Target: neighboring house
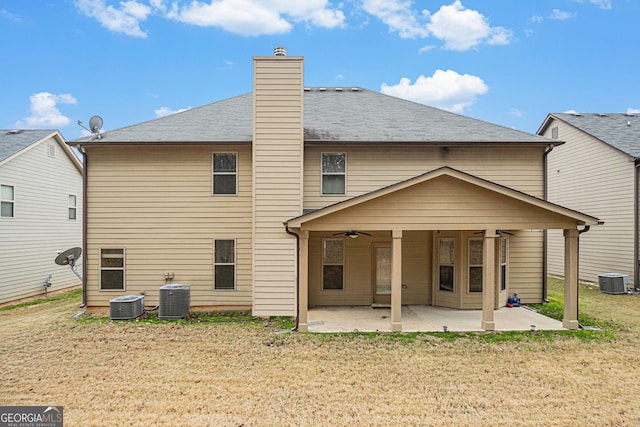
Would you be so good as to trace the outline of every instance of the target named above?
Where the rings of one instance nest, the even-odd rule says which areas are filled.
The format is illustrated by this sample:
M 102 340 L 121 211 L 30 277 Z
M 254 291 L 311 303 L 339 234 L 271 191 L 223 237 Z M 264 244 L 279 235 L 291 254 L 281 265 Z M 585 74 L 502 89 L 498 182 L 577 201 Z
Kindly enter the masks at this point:
M 254 57 L 254 92 L 155 120 L 68 142 L 84 151 L 88 218 L 85 259 L 86 302 L 89 307 L 107 307 L 115 296 L 144 293 L 146 305 L 158 303 L 159 288 L 169 281 L 191 285 L 191 308 L 249 308 L 258 316 L 283 315 L 297 317 L 299 331 L 307 331 L 307 307 L 329 305 L 391 305 L 391 329 L 402 330 L 401 304 L 419 304 L 483 310 L 482 328 L 494 330 L 494 309 L 506 305 L 507 296 L 516 292 L 526 303 L 543 301 L 543 228 L 565 229 L 568 253 L 565 327 L 577 328 L 577 272 L 578 231 L 584 224 L 597 224 L 596 218 L 543 201 L 543 153 L 557 142 L 356 87 L 328 88 L 303 86 L 303 57 Z
M 548 200 L 574 209 L 588 211 L 605 220 L 605 224 L 582 235 L 579 260 L 579 271 L 580 279 L 597 283 L 599 274 L 616 273 L 628 275 L 631 287 L 638 287 L 638 246 L 639 234 L 638 217 L 640 149 L 640 116 L 636 114 L 548 114 L 537 134 L 566 142 L 549 153 L 547 173 Z M 563 245 L 559 234 L 555 231 L 548 231 L 548 270 L 550 274 L 562 275 Z
M 57 130 L 0 130 L 0 304 L 45 293 L 45 282 L 49 280 L 48 292 L 81 284 L 69 267 L 63 267 L 54 263 L 58 251 L 63 251 L 72 247 L 80 247 L 82 242 L 83 186 L 82 165 Z

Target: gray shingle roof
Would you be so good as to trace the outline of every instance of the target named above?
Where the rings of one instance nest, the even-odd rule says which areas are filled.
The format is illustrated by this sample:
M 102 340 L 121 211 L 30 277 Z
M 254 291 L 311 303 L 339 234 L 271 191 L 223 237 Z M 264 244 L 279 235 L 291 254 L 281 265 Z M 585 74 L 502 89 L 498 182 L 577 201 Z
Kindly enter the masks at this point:
M 304 94 L 304 116 L 305 142 L 350 143 L 375 142 L 391 143 L 416 142 L 449 143 L 464 142 L 550 143 L 554 141 L 543 137 L 485 122 L 361 88 L 328 89 L 306 88 Z M 93 141 L 101 143 L 122 142 L 252 142 L 252 120 L 253 98 L 252 93 L 243 95 L 203 106 L 169 116 L 123 128 L 105 132 L 100 140 L 96 141 L 94 136 L 72 140 L 70 144 Z
M 587 114 L 553 113 L 549 115 L 561 120 L 622 151 L 636 158 L 640 158 L 640 115 L 619 113 L 597 114 Z
M 9 157 L 26 148 L 32 144 L 45 138 L 51 135 L 56 130 L 0 130 L 0 161 L 1 161 Z

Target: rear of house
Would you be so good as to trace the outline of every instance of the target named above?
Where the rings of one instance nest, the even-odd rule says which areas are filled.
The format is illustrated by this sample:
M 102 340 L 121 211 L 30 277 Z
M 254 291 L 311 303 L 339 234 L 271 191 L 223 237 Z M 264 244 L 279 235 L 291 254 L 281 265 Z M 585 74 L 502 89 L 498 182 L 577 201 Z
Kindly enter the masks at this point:
M 83 200 L 81 163 L 66 144 L 61 134 L 54 130 L 0 130 L 0 254 L 0 304 L 42 294 L 46 291 L 54 291 L 81 284 L 79 280 L 67 267 L 58 266 L 54 262 L 57 252 L 74 247 L 80 247 L 82 242 L 82 211 Z M 45 283 L 51 285 L 45 289 Z
M 303 86 L 303 57 L 254 57 L 254 92 L 141 124 L 70 142 L 86 152 L 87 214 L 89 220 L 85 238 L 86 302 L 90 307 L 106 307 L 114 296 L 144 293 L 147 305 L 157 305 L 159 287 L 170 282 L 190 285 L 192 308 L 250 308 L 255 315 L 293 315 L 305 331 L 307 307 L 327 305 L 389 305 L 396 314 L 401 303 L 484 309 L 483 327 L 493 329 L 492 311 L 506 304 L 507 295 L 517 293 L 525 303 L 543 301 L 543 229 L 565 229 L 570 248 L 569 271 L 573 275 L 573 259 L 579 226 L 598 222 L 595 218 L 544 202 L 544 153 L 557 141 L 520 132 L 358 88 L 312 88 Z M 392 316 L 393 330 L 401 330 L 401 320 Z
M 597 283 L 599 274 L 616 273 L 629 276 L 629 287 L 636 287 L 638 282 L 638 160 L 640 156 L 640 117 L 636 114 L 604 114 L 554 113 L 548 115 L 538 131 L 541 136 L 564 140 L 564 144 L 556 147 L 549 153 L 547 174 L 548 200 L 575 209 L 592 213 L 605 221 L 603 226 L 593 228 L 581 236 L 580 264 L 579 268 L 581 280 Z M 561 236 L 557 231 L 550 230 L 548 242 L 548 269 L 550 274 L 563 276 L 563 246 Z

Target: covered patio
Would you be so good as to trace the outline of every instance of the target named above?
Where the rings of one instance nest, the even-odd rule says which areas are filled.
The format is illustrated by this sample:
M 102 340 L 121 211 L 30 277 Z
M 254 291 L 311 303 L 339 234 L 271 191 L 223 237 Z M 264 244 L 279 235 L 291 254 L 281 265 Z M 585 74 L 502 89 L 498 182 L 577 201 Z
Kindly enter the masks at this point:
M 532 324 L 541 329 L 578 329 L 578 257 L 579 235 L 589 227 L 601 223 L 597 218 L 559 206 L 521 192 L 448 167 L 443 167 L 410 179 L 312 212 L 285 222 L 287 229 L 297 235 L 299 244 L 298 328 L 301 332 L 327 330 L 417 331 L 440 330 L 446 325 L 450 331 L 495 330 L 529 330 Z M 361 300 L 356 304 L 346 302 L 347 295 L 339 285 L 333 303 L 310 304 L 310 282 L 318 283 L 318 269 L 311 269 L 318 255 L 309 251 L 318 245 L 309 242 L 322 233 L 338 234 L 340 230 L 354 230 L 346 234 L 359 234 L 357 230 L 388 233 L 389 261 L 389 308 L 382 312 L 370 307 L 376 299 Z M 506 266 L 501 270 L 498 250 L 502 236 L 520 232 L 540 232 L 546 229 L 562 229 L 565 237 L 565 260 L 564 318 L 560 324 L 523 309 L 505 309 L 507 289 L 499 286 L 500 276 L 509 274 L 510 268 Z M 428 258 L 418 262 L 430 267 L 422 278 L 431 290 L 427 296 L 427 302 L 415 304 L 406 300 L 407 292 L 414 288 L 404 283 L 410 268 L 404 257 L 414 243 L 412 236 L 419 231 L 431 233 L 434 250 Z M 439 258 L 437 241 L 445 242 L 451 233 L 472 238 L 479 244 L 474 278 L 480 286 L 472 290 L 464 285 L 462 263 L 453 260 L 447 264 Z M 522 253 L 520 258 L 542 257 L 541 245 Z M 443 273 L 448 268 L 456 276 L 445 283 Z M 359 295 L 367 298 L 372 292 L 363 288 Z M 458 295 L 453 303 L 444 298 Z M 449 310 L 441 307 L 461 308 L 465 310 Z M 365 258 L 353 256 L 361 264 Z M 458 259 L 465 255 L 459 251 Z
M 391 308 L 375 308 L 364 306 L 333 306 L 312 308 L 308 310 L 308 332 L 324 333 L 333 332 L 391 332 L 390 318 L 391 314 Z M 402 332 L 441 332 L 445 331 L 454 332 L 478 332 L 485 330 L 481 328 L 482 310 L 460 310 L 441 307 L 418 305 L 406 305 L 401 308 Z M 523 307 L 503 307 L 494 311 L 495 331 L 566 330 L 560 321 L 542 315 L 530 309 Z

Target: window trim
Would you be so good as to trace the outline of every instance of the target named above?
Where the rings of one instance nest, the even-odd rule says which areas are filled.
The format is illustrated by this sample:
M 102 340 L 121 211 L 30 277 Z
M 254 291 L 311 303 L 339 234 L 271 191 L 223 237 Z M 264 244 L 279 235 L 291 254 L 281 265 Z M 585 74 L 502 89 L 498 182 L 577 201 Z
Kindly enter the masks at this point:
M 4 184 L 0 184 L 0 218 L 10 219 L 15 218 L 15 205 L 16 193 L 14 185 Z M 2 187 L 10 187 L 12 192 L 12 199 L 2 199 Z M 11 216 L 6 216 L 1 214 L 1 206 L 4 204 L 11 204 Z
M 321 276 L 321 281 L 322 291 L 337 292 L 345 291 L 346 286 L 346 253 L 346 249 L 345 238 L 322 238 L 321 255 L 321 263 L 322 267 Z M 325 288 L 325 266 L 342 266 L 342 283 L 340 288 Z M 340 263 L 325 263 L 325 250 L 327 241 L 340 241 L 342 246 L 342 259 Z
M 69 194 L 68 197 L 68 219 L 73 221 L 77 220 L 77 195 L 73 194 Z M 71 203 L 72 197 L 74 202 L 73 205 Z M 71 217 L 71 213 L 73 210 L 73 218 Z
M 480 241 L 484 252 L 484 239 L 477 237 L 468 237 L 467 242 L 467 292 L 470 294 L 481 294 L 483 291 L 483 284 L 481 279 L 480 287 L 481 286 L 480 290 L 471 290 L 471 276 L 470 272 L 472 267 L 484 269 L 484 263 L 483 256 L 481 256 L 481 264 L 471 264 L 471 241 Z M 480 271 L 484 274 L 483 270 Z
M 126 291 L 126 248 L 122 247 L 100 247 L 99 250 L 99 290 L 106 292 L 121 292 Z M 122 271 L 122 289 L 104 289 L 102 285 L 102 270 L 117 271 Z M 102 267 L 102 260 L 103 259 L 102 252 L 104 250 L 122 250 L 122 255 L 123 263 L 122 267 Z
M 212 152 L 211 159 L 211 186 L 212 184 L 211 191 L 212 196 L 229 197 L 238 196 L 238 186 L 239 182 L 238 171 L 238 152 L 228 151 L 221 151 L 219 152 Z M 215 193 L 215 185 L 214 183 L 216 175 L 225 175 L 223 176 L 234 175 L 235 177 L 235 193 Z M 216 172 L 214 159 L 216 154 L 220 155 L 223 154 L 234 155 L 235 159 L 235 172 Z
M 322 152 L 320 158 L 320 192 L 321 196 L 343 196 L 347 195 L 347 152 Z M 324 172 L 323 167 L 323 160 L 325 155 L 344 155 L 344 172 L 339 173 L 333 172 Z M 324 193 L 324 176 L 344 176 L 344 193 Z
M 212 243 L 213 247 L 212 249 L 213 255 L 213 275 L 212 279 L 213 283 L 213 290 L 217 292 L 230 292 L 237 291 L 237 239 L 233 238 L 214 238 Z M 216 266 L 222 266 L 233 265 L 233 288 L 216 288 Z M 233 263 L 216 263 L 216 241 L 233 241 Z

